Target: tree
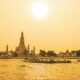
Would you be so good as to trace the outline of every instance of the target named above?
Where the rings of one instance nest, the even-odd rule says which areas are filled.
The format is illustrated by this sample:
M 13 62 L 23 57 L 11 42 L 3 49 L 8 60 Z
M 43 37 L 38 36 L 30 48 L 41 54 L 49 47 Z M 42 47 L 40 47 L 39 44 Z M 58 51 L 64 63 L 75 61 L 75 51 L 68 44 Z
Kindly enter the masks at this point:
M 14 52 L 12 54 L 13 57 L 18 57 L 18 53 Z
M 26 49 L 25 49 L 23 53 L 24 56 L 27 56 L 28 52 Z
M 44 50 L 40 50 L 40 53 L 39 54 L 44 57 L 45 55 L 46 57 L 46 51 Z
M 47 54 L 47 56 L 51 57 L 52 56 L 57 56 L 55 52 L 53 51 L 48 51 Z
M 80 57 L 80 50 L 77 50 L 76 53 L 77 57 Z

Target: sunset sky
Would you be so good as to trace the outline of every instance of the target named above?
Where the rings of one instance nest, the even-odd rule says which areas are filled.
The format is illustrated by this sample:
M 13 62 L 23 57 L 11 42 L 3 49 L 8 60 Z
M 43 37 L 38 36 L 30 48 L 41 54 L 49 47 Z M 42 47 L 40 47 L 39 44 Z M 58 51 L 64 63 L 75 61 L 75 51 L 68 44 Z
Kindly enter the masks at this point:
M 21 32 L 22 30 L 24 33 L 26 47 L 29 43 L 31 47 L 31 49 L 34 45 L 36 48 L 37 53 L 40 49 L 51 50 L 53 50 L 57 52 L 61 51 L 65 51 L 66 49 L 73 50 L 80 49 L 80 0 L 0 0 L 0 51 L 6 50 L 5 49 L 5 47 L 8 43 L 9 47 L 9 50 L 15 50 L 15 47 L 18 46 Z M 39 4 L 40 2 L 41 7 L 45 7 L 43 8 L 41 8 L 36 11 L 35 8 L 35 6 Z

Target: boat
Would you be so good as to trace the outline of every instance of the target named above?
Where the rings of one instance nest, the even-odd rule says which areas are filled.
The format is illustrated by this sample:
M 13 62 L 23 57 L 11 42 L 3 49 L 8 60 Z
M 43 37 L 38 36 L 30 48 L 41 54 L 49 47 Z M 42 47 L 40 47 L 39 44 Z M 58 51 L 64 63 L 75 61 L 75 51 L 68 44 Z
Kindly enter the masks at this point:
M 39 57 L 37 58 L 25 58 L 24 62 L 25 60 L 25 62 L 38 63 L 71 63 L 71 61 L 67 59 L 53 59 L 49 57 L 50 58 L 43 57 Z

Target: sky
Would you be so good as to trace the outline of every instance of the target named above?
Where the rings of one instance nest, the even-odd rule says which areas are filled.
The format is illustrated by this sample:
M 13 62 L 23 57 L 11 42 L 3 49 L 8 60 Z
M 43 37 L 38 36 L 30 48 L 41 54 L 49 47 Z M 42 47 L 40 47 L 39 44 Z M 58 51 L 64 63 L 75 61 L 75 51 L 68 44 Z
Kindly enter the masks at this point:
M 36 48 L 36 52 L 39 52 L 40 49 L 48 51 L 49 50 L 54 50 L 55 52 L 64 51 L 67 49 L 71 50 L 75 50 L 80 49 L 80 0 L 42 0 L 42 2 L 42 3 L 46 3 L 49 7 L 50 9 L 48 13 L 48 14 L 45 19 L 40 20 L 35 18 L 32 14 L 34 14 L 31 11 L 31 5 L 33 8 L 32 4 L 38 2 L 36 1 L 41 1 L 41 0 L 0 0 L 0 51 L 4 51 L 6 47 L 7 43 L 9 46 L 9 50 L 15 50 L 15 49 L 19 44 L 20 35 L 22 31 L 24 32 L 25 42 L 26 48 L 28 44 L 29 44 L 31 48 L 29 49 L 32 49 L 34 45 Z

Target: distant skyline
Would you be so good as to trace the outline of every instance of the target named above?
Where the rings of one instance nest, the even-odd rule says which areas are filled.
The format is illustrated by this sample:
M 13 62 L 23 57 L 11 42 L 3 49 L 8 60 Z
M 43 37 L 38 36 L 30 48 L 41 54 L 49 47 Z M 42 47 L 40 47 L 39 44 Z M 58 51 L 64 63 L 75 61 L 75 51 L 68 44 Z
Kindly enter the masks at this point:
M 45 18 L 41 20 L 35 18 L 32 14 L 30 10 L 30 6 L 37 1 L 41 1 L 41 0 L 0 0 L 0 51 L 4 51 L 7 44 L 9 45 L 9 50 L 15 50 L 15 49 L 19 44 L 20 35 L 23 30 L 24 34 L 25 42 L 26 47 L 29 43 L 31 49 L 32 49 L 34 45 L 36 49 L 36 52 L 39 52 L 40 49 L 47 50 L 53 50 L 57 52 L 61 51 L 65 51 L 67 49 L 71 50 L 75 50 L 80 49 L 80 0 L 42 0 L 42 2 L 42 3 L 46 3 L 49 6 L 50 10 L 48 10 L 48 13 L 47 13 Z M 44 12 L 47 12 L 47 10 L 45 7 L 46 11 Z M 43 5 L 44 7 L 44 4 Z M 42 15 L 41 16 L 42 18 Z

